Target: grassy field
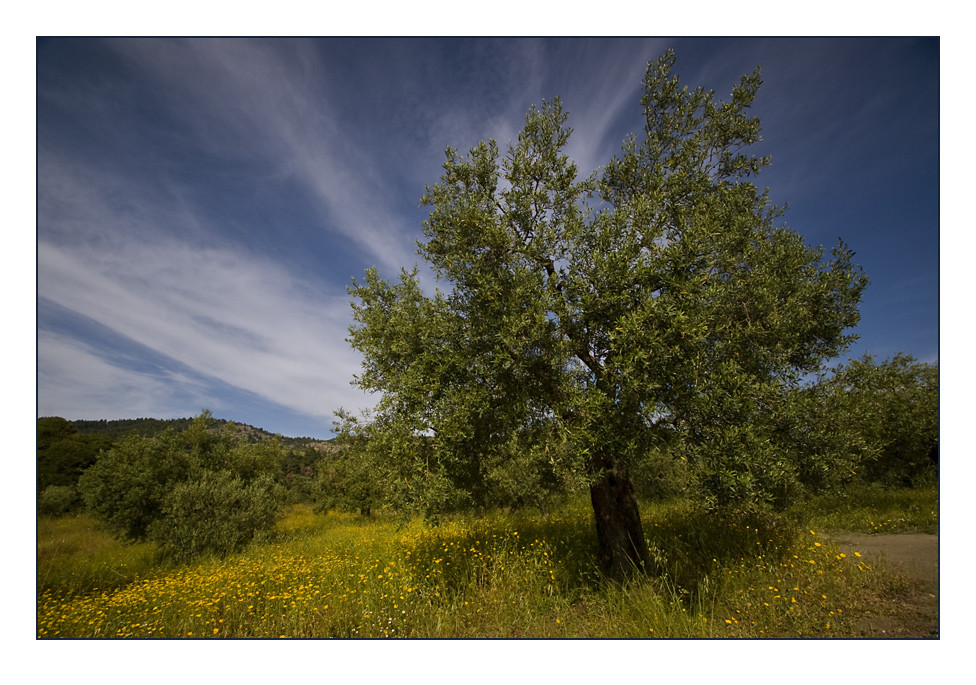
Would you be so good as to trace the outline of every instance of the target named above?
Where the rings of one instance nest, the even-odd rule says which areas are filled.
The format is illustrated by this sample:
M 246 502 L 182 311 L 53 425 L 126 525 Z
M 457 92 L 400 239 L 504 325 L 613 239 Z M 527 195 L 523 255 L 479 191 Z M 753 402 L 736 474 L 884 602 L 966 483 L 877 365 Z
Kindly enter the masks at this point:
M 934 534 L 938 532 L 938 489 L 934 486 L 924 488 L 891 490 L 878 487 L 867 487 L 849 491 L 837 496 L 824 496 L 812 498 L 795 507 L 792 513 L 811 526 L 834 532 L 867 533 L 901 533 L 914 532 Z
M 319 515 L 300 505 L 289 510 L 271 535 L 236 556 L 179 566 L 162 564 L 152 544 L 126 545 L 115 541 L 92 519 L 82 516 L 38 520 L 37 637 L 42 638 L 386 638 L 467 638 L 842 637 L 858 635 L 856 621 L 873 599 L 893 591 L 896 581 L 855 554 L 844 554 L 822 535 L 829 530 L 932 530 L 937 524 L 938 494 L 935 488 L 907 493 L 815 500 L 782 516 L 707 515 L 686 503 L 644 504 L 644 521 L 651 553 L 668 570 L 665 577 L 615 586 L 601 581 L 595 568 L 592 514 L 584 501 L 546 517 L 526 513 L 446 520 L 437 525 L 337 514 Z

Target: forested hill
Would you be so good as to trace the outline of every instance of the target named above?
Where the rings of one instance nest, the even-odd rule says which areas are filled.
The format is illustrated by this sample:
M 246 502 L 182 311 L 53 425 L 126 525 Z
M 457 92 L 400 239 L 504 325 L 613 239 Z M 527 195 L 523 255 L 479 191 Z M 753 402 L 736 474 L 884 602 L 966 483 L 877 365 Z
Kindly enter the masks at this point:
M 114 441 L 133 433 L 148 437 L 156 435 L 170 428 L 179 431 L 185 430 L 192 422 L 192 418 L 183 418 L 166 420 L 150 418 L 139 418 L 135 419 L 107 420 L 76 420 L 68 422 L 74 429 L 83 434 L 98 435 L 103 435 Z
M 164 419 L 144 418 L 135 419 L 103 420 L 76 420 L 67 422 L 81 434 L 102 435 L 114 442 L 123 437 L 135 433 L 149 438 L 170 429 L 180 432 L 187 429 L 192 422 L 193 418 Z M 244 436 L 249 443 L 263 442 L 278 437 L 283 447 L 291 448 L 312 447 L 330 442 L 309 437 L 289 437 L 277 436 L 263 429 L 245 424 L 228 421 L 224 419 L 213 419 L 214 428 L 222 428 L 228 424 L 233 424 L 235 433 Z
M 123 443 L 124 438 L 131 435 L 154 438 L 169 430 L 180 433 L 188 429 L 195 419 L 189 418 L 171 419 L 165 420 L 148 418 L 113 420 L 81 420 L 69 421 L 61 417 L 42 417 L 37 419 L 37 487 L 39 493 L 49 486 L 74 487 L 84 471 L 95 463 L 99 455 Z M 211 431 L 231 434 L 232 439 L 239 437 L 251 445 L 278 439 L 281 448 L 279 452 L 281 477 L 287 479 L 295 473 L 303 474 L 323 456 L 332 452 L 333 442 L 307 437 L 283 437 L 246 424 L 210 418 Z

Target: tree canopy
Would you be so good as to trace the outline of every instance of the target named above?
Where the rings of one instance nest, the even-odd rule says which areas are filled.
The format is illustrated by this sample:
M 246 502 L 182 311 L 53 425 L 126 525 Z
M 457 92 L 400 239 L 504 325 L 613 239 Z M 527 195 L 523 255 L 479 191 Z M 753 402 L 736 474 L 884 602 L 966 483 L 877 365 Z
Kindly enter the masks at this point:
M 219 431 L 210 430 L 214 421 L 209 411 L 204 411 L 183 431 L 167 430 L 150 438 L 132 433 L 103 454 L 80 477 L 78 487 L 88 509 L 123 537 L 132 540 L 149 539 L 159 543 L 165 552 L 177 558 L 188 558 L 205 552 L 228 553 L 242 547 L 259 531 L 270 527 L 274 522 L 280 502 L 280 487 L 274 482 L 281 464 L 281 448 L 277 442 L 248 443 L 244 437 L 234 434 L 232 425 L 223 425 Z
M 443 288 L 425 295 L 416 268 L 389 282 L 373 269 L 351 288 L 355 321 L 348 340 L 365 357 L 357 384 L 382 396 L 370 422 L 353 426 L 384 454 L 407 500 L 435 508 L 455 502 L 491 504 L 518 463 L 527 488 L 580 482 L 589 487 L 605 572 L 619 577 L 635 566 L 651 570 L 629 470 L 653 448 L 679 441 L 690 449 L 673 453 L 696 461 L 706 493 L 717 503 L 768 501 L 779 483 L 799 477 L 790 449 L 769 440 L 785 395 L 850 343 L 865 278 L 842 243 L 827 255 L 778 222 L 781 212 L 753 181 L 769 159 L 748 153 L 761 136 L 759 120 L 746 114 L 761 83 L 759 70 L 742 77 L 724 103 L 702 88 L 689 90 L 671 73 L 676 58 L 670 51 L 647 66 L 642 101 L 645 124 L 600 171 L 584 179 L 564 151 L 572 133 L 559 98 L 529 109 L 523 130 L 503 154 L 492 139 L 463 154 L 448 147 L 440 183 L 427 187 L 421 203 L 430 208 L 419 253 L 433 268 Z
M 920 363 L 908 354 L 899 354 L 878 364 L 870 354 L 839 366 L 823 377 L 809 393 L 818 399 L 818 406 L 809 407 L 810 423 L 827 427 L 832 433 L 845 432 L 852 437 L 844 443 L 859 450 L 857 457 L 859 476 L 865 480 L 891 486 L 913 486 L 932 479 L 937 470 L 939 442 L 939 364 Z
M 100 452 L 110 449 L 113 445 L 109 438 L 103 435 L 82 434 L 68 421 L 60 417 L 42 417 L 37 419 L 37 489 L 39 493 L 49 486 L 74 487 L 83 471 L 95 462 Z

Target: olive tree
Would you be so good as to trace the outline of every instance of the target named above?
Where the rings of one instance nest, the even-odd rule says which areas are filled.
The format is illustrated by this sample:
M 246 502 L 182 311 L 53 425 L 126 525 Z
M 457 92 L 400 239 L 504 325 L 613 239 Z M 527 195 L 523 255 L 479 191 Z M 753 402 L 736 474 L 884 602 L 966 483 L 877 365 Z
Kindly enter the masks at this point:
M 909 355 L 901 353 L 879 363 L 870 355 L 848 361 L 822 377 L 809 391 L 820 398 L 821 412 L 811 412 L 814 422 L 835 427 L 842 424 L 853 437 L 849 442 L 861 450 L 859 475 L 868 481 L 889 485 L 910 486 L 933 479 L 937 475 L 939 428 L 939 365 L 920 363 Z
M 854 340 L 846 331 L 858 321 L 857 304 L 866 281 L 842 243 L 827 256 L 777 221 L 781 213 L 753 180 L 769 160 L 746 151 L 759 139 L 759 119 L 746 115 L 760 85 L 760 70 L 740 78 L 727 102 L 717 102 L 712 91 L 682 87 L 672 72 L 675 57 L 670 51 L 647 67 L 642 104 L 646 123 L 599 172 L 585 179 L 564 151 L 572 133 L 558 98 L 529 110 L 523 130 L 503 154 L 491 139 L 463 155 L 448 147 L 440 183 L 428 187 L 421 203 L 430 208 L 419 253 L 428 261 L 444 288 L 425 295 L 415 268 L 391 283 L 373 269 L 352 286 L 354 318 L 349 340 L 365 357 L 357 384 L 381 395 L 369 433 L 409 472 L 395 483 L 446 483 L 472 501 L 491 498 L 490 475 L 520 451 L 542 444 L 534 453 L 563 476 L 578 473 L 590 491 L 603 570 L 614 578 L 636 569 L 653 570 L 642 530 L 630 469 L 656 447 L 678 437 L 703 447 L 688 454 L 701 461 L 718 501 L 758 500 L 766 495 L 761 470 L 785 467 L 789 454 L 765 448 L 767 421 L 750 428 L 749 421 L 773 412 L 784 392 Z
M 164 553 L 175 559 L 186 560 L 207 553 L 225 556 L 243 548 L 260 532 L 270 529 L 275 522 L 280 505 L 280 488 L 269 474 L 262 474 L 249 482 L 227 470 L 203 472 L 199 479 L 175 483 L 162 500 L 159 516 L 149 523 L 146 537 L 157 542 Z
M 280 469 L 281 449 L 277 441 L 249 444 L 226 427 L 215 431 L 210 411 L 203 411 L 184 432 L 169 430 L 152 437 L 131 434 L 103 453 L 80 477 L 78 487 L 88 509 L 122 537 L 134 540 L 152 539 L 176 557 L 185 558 L 208 550 L 223 554 L 237 549 L 258 531 L 272 526 L 282 494 L 273 479 Z

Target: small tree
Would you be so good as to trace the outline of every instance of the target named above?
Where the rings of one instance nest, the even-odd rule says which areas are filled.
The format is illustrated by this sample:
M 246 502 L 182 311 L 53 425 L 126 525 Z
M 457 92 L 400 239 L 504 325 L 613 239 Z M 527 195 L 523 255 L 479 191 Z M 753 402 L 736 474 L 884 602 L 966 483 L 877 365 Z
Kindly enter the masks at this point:
M 333 443 L 333 449 L 318 461 L 316 480 L 316 508 L 321 511 L 335 509 L 357 512 L 364 516 L 370 516 L 375 509 L 389 500 L 386 493 L 387 479 L 377 459 L 377 443 L 371 443 L 359 431 L 361 425 L 357 419 L 339 409 L 335 428 L 340 438 Z
M 280 493 L 273 484 L 279 468 L 280 447 L 276 442 L 251 444 L 225 430 L 214 430 L 210 412 L 204 412 L 183 432 L 168 431 L 154 437 L 130 436 L 102 455 L 80 478 L 79 488 L 88 508 L 122 536 L 133 540 L 154 539 L 177 557 L 183 558 L 207 549 L 220 553 L 230 552 L 274 521 L 269 512 L 277 510 Z
M 934 476 L 938 462 L 939 416 L 939 365 L 919 363 L 911 355 L 899 354 L 878 364 L 870 354 L 848 362 L 826 374 L 810 392 L 820 398 L 820 410 L 815 420 L 823 425 L 843 428 L 863 464 L 857 467 L 865 480 L 891 485 L 910 486 Z
M 79 502 L 78 492 L 75 487 L 69 486 L 49 485 L 42 490 L 38 498 L 38 514 L 46 516 L 62 516 L 72 511 Z
M 70 487 L 74 487 L 83 471 L 94 463 L 99 453 L 112 448 L 112 443 L 106 436 L 100 435 L 83 434 L 77 431 L 71 423 L 60 417 L 44 417 L 37 420 L 37 487 L 39 492 L 52 485 Z
M 370 435 L 396 463 L 395 485 L 444 483 L 471 503 L 490 500 L 489 476 L 510 461 L 517 436 L 572 444 L 552 461 L 559 472 L 576 474 L 588 482 L 604 572 L 618 579 L 634 569 L 651 569 L 631 476 L 632 465 L 677 436 L 697 448 L 690 453 L 716 503 L 767 500 L 766 471 L 788 461 L 788 453 L 766 447 L 769 418 L 752 427 L 746 422 L 773 415 L 788 390 L 854 339 L 844 332 L 858 321 L 857 304 L 866 280 L 851 263 L 851 252 L 840 244 L 828 259 L 789 229 L 775 224 L 780 212 L 751 180 L 769 160 L 743 152 L 759 139 L 759 121 L 746 115 L 760 84 L 759 71 L 740 79 L 728 102 L 716 102 L 712 92 L 679 87 L 670 51 L 647 68 L 642 101 L 646 125 L 598 175 L 582 180 L 564 151 L 571 133 L 558 98 L 528 112 L 524 129 L 503 157 L 494 141 L 481 142 L 464 157 L 449 147 L 440 184 L 428 188 L 421 202 L 431 208 L 420 250 L 448 290 L 424 295 L 415 269 L 391 284 L 372 269 L 352 289 L 355 321 L 349 340 L 365 357 L 358 385 L 382 393 Z M 774 482 L 792 477 L 786 467 Z
M 147 537 L 159 543 L 163 552 L 179 560 L 186 560 L 204 553 L 214 553 L 222 556 L 238 551 L 251 541 L 257 532 L 269 529 L 275 521 L 280 501 L 278 486 L 269 475 L 261 475 L 249 483 L 225 470 L 204 473 L 199 480 L 176 483 L 164 498 L 160 510 L 160 516 L 151 522 L 147 530 Z
M 121 536 L 133 540 L 145 539 L 149 525 L 162 515 L 162 502 L 176 484 L 201 477 L 202 469 L 197 457 L 188 450 L 178 434 L 169 432 L 153 438 L 131 435 L 103 454 L 80 477 L 78 487 L 87 508 Z

